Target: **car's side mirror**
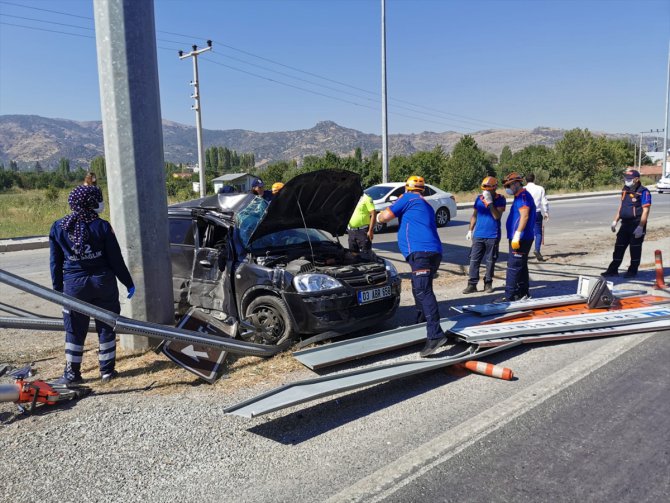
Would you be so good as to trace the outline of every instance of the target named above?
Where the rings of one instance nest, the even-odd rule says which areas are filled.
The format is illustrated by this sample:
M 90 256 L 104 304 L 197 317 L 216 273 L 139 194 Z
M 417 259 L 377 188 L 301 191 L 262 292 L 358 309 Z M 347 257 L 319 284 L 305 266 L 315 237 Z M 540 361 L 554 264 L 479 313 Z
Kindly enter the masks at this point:
M 398 200 L 398 196 L 390 196 L 388 200 L 389 202 L 393 202 L 397 200 Z

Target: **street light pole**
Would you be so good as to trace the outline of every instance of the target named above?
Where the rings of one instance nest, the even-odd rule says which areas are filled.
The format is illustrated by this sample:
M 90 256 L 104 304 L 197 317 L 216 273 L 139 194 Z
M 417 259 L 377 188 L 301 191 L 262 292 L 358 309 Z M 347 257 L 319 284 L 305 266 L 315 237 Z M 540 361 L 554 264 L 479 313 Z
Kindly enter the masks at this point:
M 668 56 L 668 66 L 666 84 L 666 94 L 665 117 L 664 129 L 663 158 L 663 176 L 670 176 L 670 172 L 668 170 L 667 158 L 668 156 L 667 146 L 668 136 L 668 130 L 669 126 L 668 121 L 668 112 L 670 96 L 670 43 L 669 41 Z
M 388 135 L 387 112 L 387 97 L 386 93 L 387 89 L 386 74 L 386 34 L 385 11 L 385 0 L 381 0 L 381 39 L 382 52 L 381 56 L 382 62 L 382 143 L 382 183 L 388 183 Z
M 191 108 L 195 110 L 196 114 L 196 124 L 198 155 L 199 179 L 200 196 L 203 197 L 206 195 L 205 167 L 204 162 L 202 134 L 201 108 L 199 87 L 198 68 L 197 56 L 204 52 L 212 49 L 212 40 L 207 40 L 207 48 L 198 49 L 197 45 L 192 46 L 192 51 L 186 54 L 183 51 L 179 50 L 179 58 L 184 59 L 189 57 L 193 58 L 194 81 L 190 83 L 194 88 L 194 92 L 191 97 L 195 99 L 195 104 Z

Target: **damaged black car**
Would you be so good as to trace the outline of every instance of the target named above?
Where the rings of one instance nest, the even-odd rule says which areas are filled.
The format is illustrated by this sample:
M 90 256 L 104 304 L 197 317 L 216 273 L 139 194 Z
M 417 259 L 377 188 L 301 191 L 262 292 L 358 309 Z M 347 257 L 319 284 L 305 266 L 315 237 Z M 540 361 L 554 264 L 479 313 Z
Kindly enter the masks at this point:
M 341 245 L 337 237 L 345 233 L 347 224 L 362 193 L 359 174 L 341 170 L 321 170 L 300 175 L 290 180 L 270 202 L 252 194 L 226 193 L 173 205 L 168 208 L 175 311 L 179 317 L 194 308 L 219 321 L 235 327 L 231 332 L 253 342 L 286 346 L 298 337 L 330 331 L 345 333 L 389 319 L 394 315 L 400 299 L 400 277 L 391 262 L 373 255 L 365 257 L 353 254 Z M 237 329 L 238 320 L 256 329 L 244 331 Z

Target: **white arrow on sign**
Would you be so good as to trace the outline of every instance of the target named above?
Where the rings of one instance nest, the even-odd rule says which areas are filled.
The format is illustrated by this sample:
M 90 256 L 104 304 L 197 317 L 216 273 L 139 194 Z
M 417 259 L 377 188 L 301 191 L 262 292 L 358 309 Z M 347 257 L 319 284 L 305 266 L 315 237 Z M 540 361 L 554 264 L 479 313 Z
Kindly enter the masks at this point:
M 189 345 L 181 350 L 182 353 L 191 358 L 197 361 L 199 361 L 199 357 L 201 357 L 207 359 L 208 357 L 208 353 L 206 352 L 197 351 L 195 350 L 193 345 Z

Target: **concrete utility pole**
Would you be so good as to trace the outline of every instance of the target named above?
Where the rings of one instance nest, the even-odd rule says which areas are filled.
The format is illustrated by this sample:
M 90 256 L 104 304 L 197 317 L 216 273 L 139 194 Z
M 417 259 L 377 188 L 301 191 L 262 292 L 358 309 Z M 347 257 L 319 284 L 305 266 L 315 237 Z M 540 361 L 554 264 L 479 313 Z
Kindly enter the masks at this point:
M 192 51 L 186 54 L 181 49 L 178 53 L 181 60 L 189 57 L 193 57 L 193 63 L 194 79 L 191 83 L 194 88 L 194 93 L 190 96 L 195 99 L 195 104 L 191 108 L 195 110 L 196 114 L 196 125 L 198 149 L 199 182 L 200 188 L 200 196 L 204 197 L 206 194 L 205 167 L 204 159 L 202 135 L 201 106 L 200 100 L 199 83 L 197 57 L 202 53 L 212 49 L 212 40 L 207 40 L 207 48 L 198 49 L 197 45 L 192 45 Z
M 381 0 L 381 34 L 382 82 L 382 183 L 388 183 L 388 138 L 387 109 L 387 101 L 386 62 L 386 34 L 385 11 L 385 0 Z
M 135 297 L 122 303 L 122 314 L 131 318 L 170 325 L 174 324 L 171 263 L 169 253 L 169 239 L 162 131 L 153 4 L 153 0 L 93 0 L 101 105 L 111 220 L 137 289 Z M 121 335 L 123 348 L 140 351 L 148 348 L 150 342 L 146 337 Z
M 666 84 L 666 95 L 665 116 L 664 131 L 663 156 L 663 176 L 670 176 L 670 172 L 668 170 L 668 165 L 667 161 L 668 153 L 667 147 L 668 135 L 669 124 L 668 123 L 668 112 L 670 96 L 670 43 L 669 41 L 668 54 L 668 66 Z

